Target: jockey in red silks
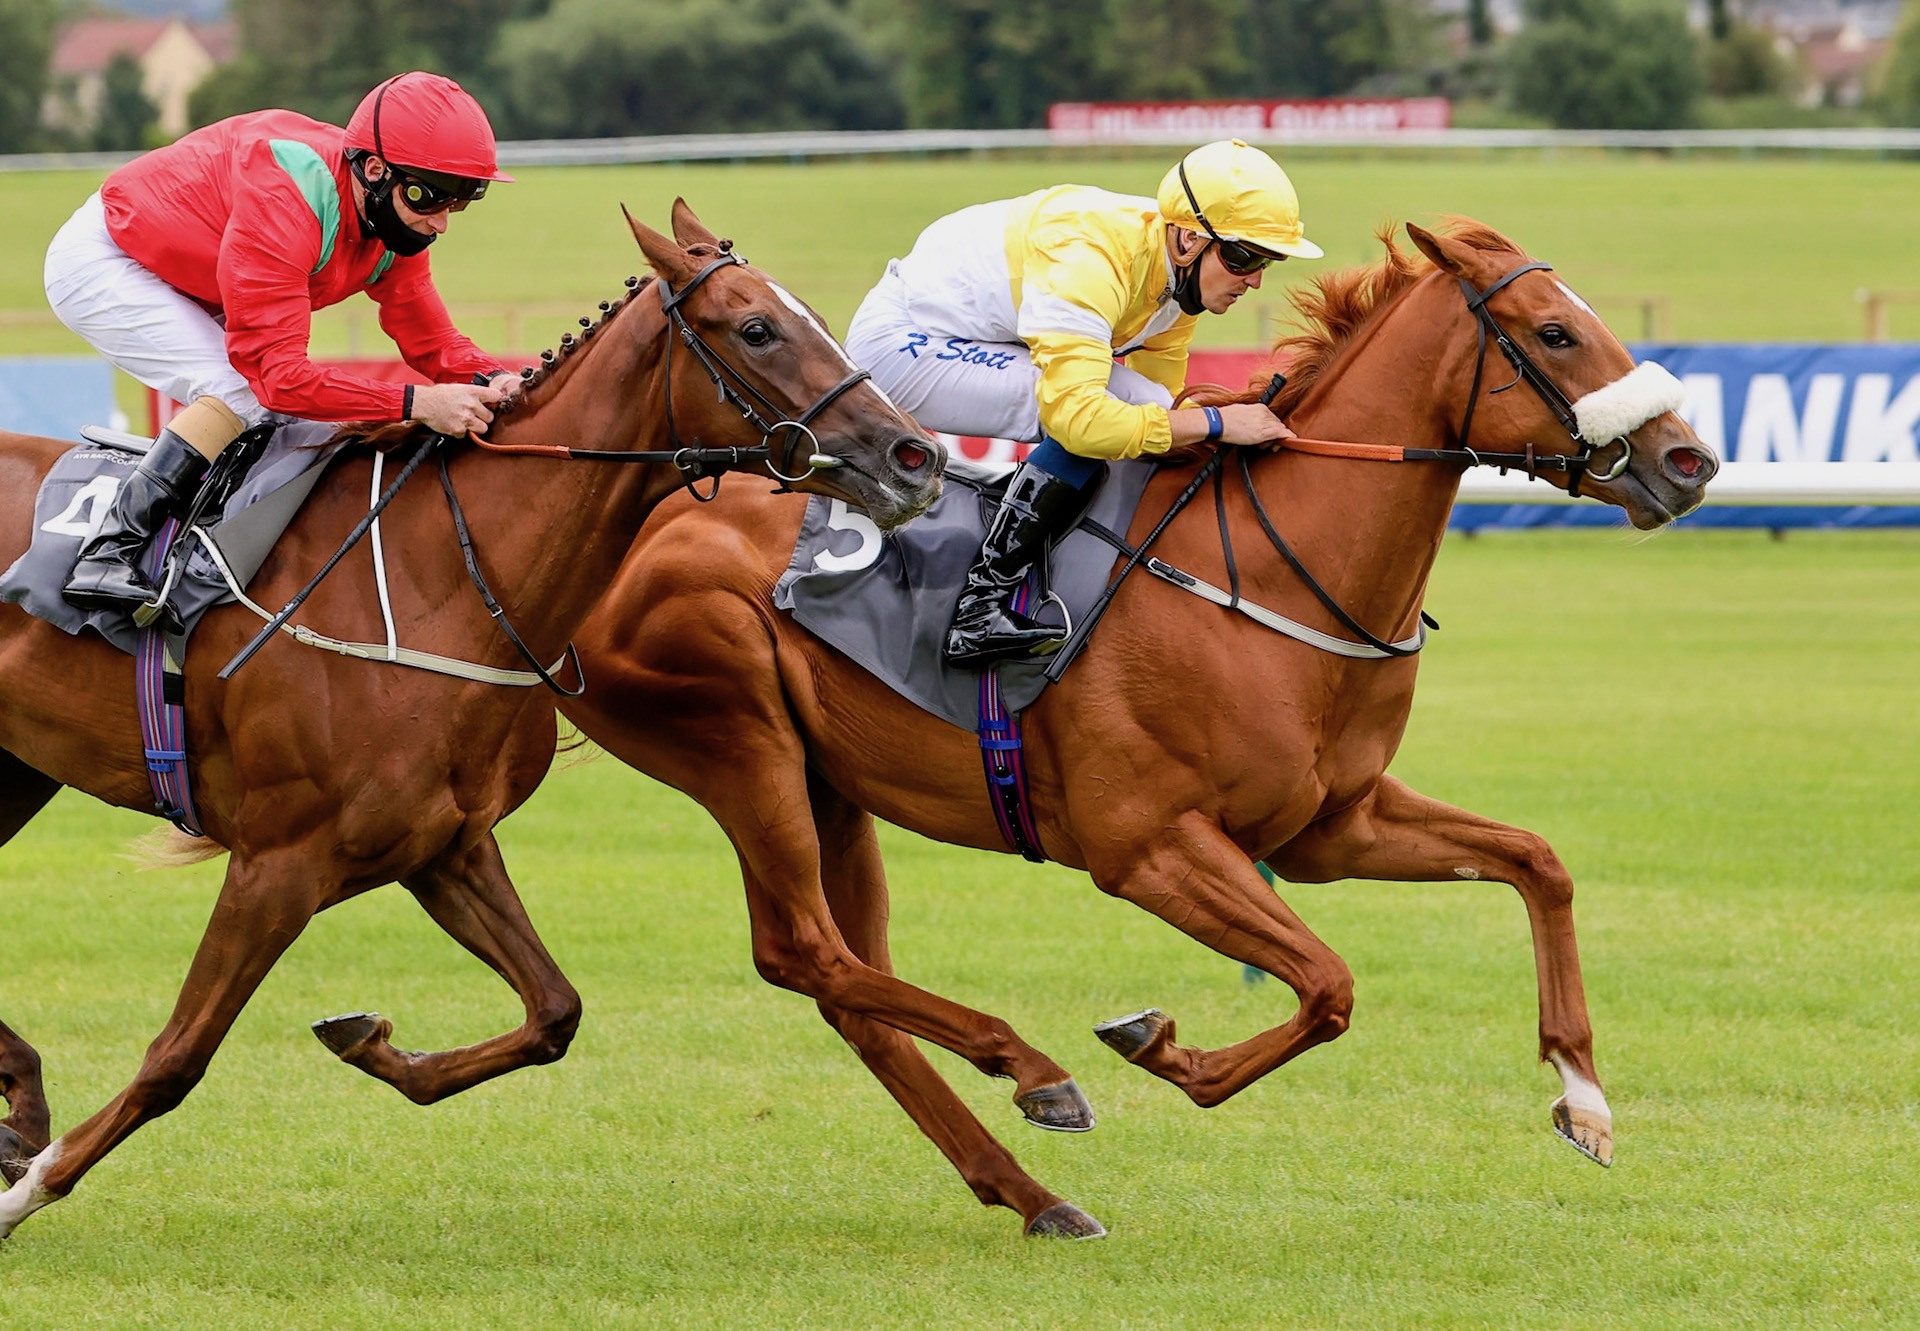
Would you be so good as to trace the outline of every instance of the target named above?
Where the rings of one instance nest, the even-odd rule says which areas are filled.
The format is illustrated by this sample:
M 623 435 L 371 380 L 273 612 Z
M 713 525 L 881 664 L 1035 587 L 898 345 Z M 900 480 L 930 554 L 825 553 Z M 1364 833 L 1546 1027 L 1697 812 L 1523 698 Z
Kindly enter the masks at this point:
M 136 609 L 156 596 L 135 562 L 158 525 L 188 504 L 211 461 L 239 434 L 273 415 L 342 422 L 417 419 L 448 436 L 483 431 L 516 378 L 455 328 L 433 284 L 426 249 L 492 182 L 512 179 L 498 171 L 493 131 L 480 105 L 451 79 L 414 71 L 384 81 L 363 99 L 344 130 L 283 109 L 243 114 L 200 129 L 115 171 L 54 237 L 46 258 L 44 283 L 60 320 L 134 378 L 188 406 L 162 431 L 136 471 L 123 483 L 99 532 L 87 541 L 65 596 L 80 607 Z M 400 385 L 324 368 L 309 358 L 311 315 L 360 291 L 380 305 L 380 324 L 427 386 Z

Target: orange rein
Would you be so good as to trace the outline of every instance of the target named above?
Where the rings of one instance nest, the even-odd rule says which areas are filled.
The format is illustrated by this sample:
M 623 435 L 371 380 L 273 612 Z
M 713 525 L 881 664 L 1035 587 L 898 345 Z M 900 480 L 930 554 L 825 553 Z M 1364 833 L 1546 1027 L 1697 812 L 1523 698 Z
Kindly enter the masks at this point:
M 1409 460 L 1409 450 L 1402 446 L 1321 440 L 1292 436 L 1280 441 L 1279 446 L 1287 450 L 1318 456 L 1374 461 L 1400 462 Z

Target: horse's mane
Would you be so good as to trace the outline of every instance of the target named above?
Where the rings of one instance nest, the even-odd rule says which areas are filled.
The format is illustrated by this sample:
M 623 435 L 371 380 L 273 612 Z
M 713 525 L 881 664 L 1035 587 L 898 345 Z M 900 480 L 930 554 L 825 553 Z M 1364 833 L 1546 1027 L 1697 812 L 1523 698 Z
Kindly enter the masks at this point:
M 552 386 L 563 371 L 571 366 L 577 353 L 656 279 L 651 275 L 627 277 L 623 291 L 615 298 L 598 304 L 598 317 L 583 316 L 579 320 L 581 332 L 564 334 L 558 347 L 542 351 L 539 364 L 522 369 L 518 391 L 495 411 L 495 423 L 511 415 L 532 411 L 554 391 Z M 381 450 L 400 448 L 423 439 L 429 431 L 423 422 L 414 420 L 369 425 L 365 423 L 344 425 L 327 443 L 344 437 Z M 689 252 L 699 254 L 712 249 L 704 245 L 691 247 Z
M 1401 250 L 1396 243 L 1397 224 L 1388 222 L 1375 232 L 1386 253 L 1377 263 L 1337 270 L 1314 277 L 1308 286 L 1293 293 L 1292 299 L 1301 331 L 1279 338 L 1242 393 L 1202 385 L 1182 397 L 1213 405 L 1258 401 L 1277 371 L 1287 374 L 1287 383 L 1271 406 L 1284 419 L 1298 406 L 1340 354 L 1372 319 L 1434 268 L 1422 255 Z M 1455 241 L 1486 253 L 1520 253 L 1516 244 L 1493 228 L 1466 217 L 1449 217 L 1444 232 Z

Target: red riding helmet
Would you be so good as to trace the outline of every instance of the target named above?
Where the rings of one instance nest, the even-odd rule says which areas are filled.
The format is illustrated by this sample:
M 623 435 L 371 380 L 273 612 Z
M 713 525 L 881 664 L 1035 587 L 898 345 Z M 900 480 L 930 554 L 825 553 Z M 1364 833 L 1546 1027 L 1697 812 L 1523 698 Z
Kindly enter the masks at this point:
M 452 79 L 416 70 L 395 76 L 378 85 L 360 103 L 346 126 L 344 148 L 370 152 L 393 166 L 476 180 L 509 182 L 514 179 L 498 170 L 493 129 L 478 102 Z

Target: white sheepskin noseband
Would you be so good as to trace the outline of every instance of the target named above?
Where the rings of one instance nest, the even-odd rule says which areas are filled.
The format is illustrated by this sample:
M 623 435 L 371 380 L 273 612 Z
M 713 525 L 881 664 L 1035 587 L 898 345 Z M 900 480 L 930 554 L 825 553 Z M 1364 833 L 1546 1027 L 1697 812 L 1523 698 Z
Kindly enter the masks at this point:
M 1625 376 L 1585 395 L 1573 403 L 1573 411 L 1583 440 L 1597 447 L 1625 437 L 1657 416 L 1680 408 L 1684 400 L 1684 387 L 1670 372 L 1658 363 L 1649 361 L 1639 364 Z

